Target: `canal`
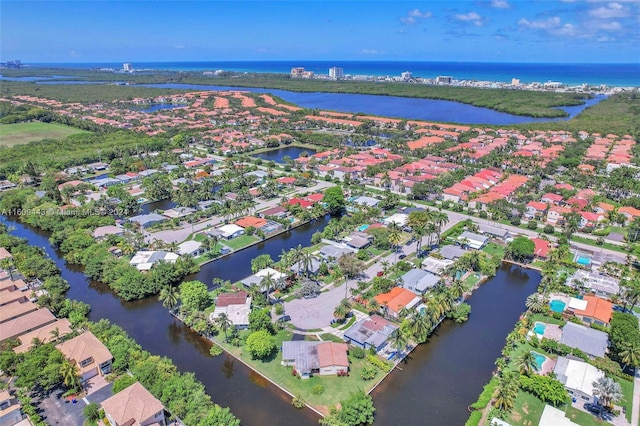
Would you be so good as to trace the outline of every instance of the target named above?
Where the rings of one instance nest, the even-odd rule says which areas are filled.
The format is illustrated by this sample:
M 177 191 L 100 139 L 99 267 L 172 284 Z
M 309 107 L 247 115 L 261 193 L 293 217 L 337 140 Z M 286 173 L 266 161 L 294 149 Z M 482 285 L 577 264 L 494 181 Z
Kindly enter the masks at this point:
M 534 291 L 540 279 L 539 273 L 504 264 L 495 277 L 477 289 L 469 301 L 472 307 L 471 319 L 461 326 L 447 321 L 440 326 L 427 344 L 421 346 L 372 393 L 376 408 L 376 425 L 463 425 L 468 415 L 467 406 L 475 401 L 494 368 L 494 361 L 499 355 L 507 335 L 523 310 L 526 296 Z M 15 228 L 12 234 L 25 238 L 33 245 L 43 247 L 62 271 L 62 275 L 71 285 L 68 297 L 92 304 L 90 319 L 94 321 L 105 318 L 120 326 L 149 352 L 171 358 L 181 371 L 192 371 L 205 385 L 214 402 L 229 407 L 244 425 L 317 425 L 317 416 L 309 410 L 292 409 L 290 397 L 271 385 L 260 376 L 226 355 L 212 358 L 209 354 L 209 343 L 171 317 L 155 297 L 133 302 L 122 301 L 103 284 L 91 281 L 72 265 L 68 265 L 50 245 L 46 234 L 0 215 L 0 221 Z M 234 282 L 250 274 L 250 262 L 253 257 L 267 253 L 276 261 L 281 251 L 299 245 L 309 245 L 312 234 L 324 227 L 329 218 L 323 218 L 270 240 L 204 266 L 200 272 L 188 278 L 200 280 L 209 286 L 215 276 Z
M 293 160 L 299 158 L 301 153 L 306 152 L 310 155 L 314 155 L 317 151 L 313 149 L 296 146 L 286 146 L 270 150 L 256 154 L 253 154 L 254 157 L 260 158 L 266 161 L 273 161 L 281 164 L 285 162 L 283 158 L 287 156 Z

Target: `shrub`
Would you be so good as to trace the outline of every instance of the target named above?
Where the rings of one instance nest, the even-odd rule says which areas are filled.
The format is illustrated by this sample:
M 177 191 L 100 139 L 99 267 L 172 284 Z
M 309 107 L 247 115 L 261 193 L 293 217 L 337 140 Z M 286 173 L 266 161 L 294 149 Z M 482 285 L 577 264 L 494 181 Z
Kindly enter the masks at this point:
M 476 411 L 472 412 L 468 420 L 466 421 L 465 426 L 478 426 L 481 420 L 482 416 L 482 412 L 480 411 Z
M 546 225 L 543 230 L 544 233 L 548 234 L 552 234 L 556 231 L 555 230 L 554 226 L 550 225 Z
M 91 403 L 84 407 L 83 412 L 84 416 L 89 420 L 94 421 L 99 419 L 100 417 L 100 405 L 94 402 L 91 402 Z
M 513 217 L 510 222 L 512 224 L 510 225 L 519 226 L 521 224 L 521 220 L 520 218 L 516 216 L 517 217 Z
M 393 365 L 388 362 L 382 360 L 377 357 L 378 356 L 372 355 L 368 355 L 367 357 L 367 361 L 379 369 L 385 372 L 390 372 Z
M 349 351 L 354 358 L 359 359 L 364 359 L 365 357 L 365 350 L 359 347 L 354 347 Z
M 305 400 L 298 394 L 292 398 L 292 404 L 295 408 L 300 409 L 305 408 Z
M 374 379 L 377 374 L 378 369 L 373 365 L 371 364 L 365 364 L 361 372 L 361 378 L 366 381 Z
M 282 303 L 277 303 L 275 306 L 275 311 L 276 315 L 282 315 L 284 311 L 284 307 L 283 307 Z
M 527 229 L 532 230 L 536 230 L 538 227 L 538 221 L 536 220 L 530 220 L 527 224 Z
M 312 389 L 312 393 L 315 395 L 321 395 L 324 391 L 325 390 L 323 385 L 317 384 L 319 385 L 315 385 Z
M 209 352 L 211 356 L 217 356 L 221 355 L 224 351 L 221 347 L 215 344 L 213 344 Z

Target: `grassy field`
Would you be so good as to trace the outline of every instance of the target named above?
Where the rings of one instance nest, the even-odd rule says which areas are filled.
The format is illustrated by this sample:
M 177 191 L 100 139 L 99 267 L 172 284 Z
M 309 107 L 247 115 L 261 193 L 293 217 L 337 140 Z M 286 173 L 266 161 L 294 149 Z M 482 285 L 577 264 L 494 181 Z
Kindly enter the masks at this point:
M 540 420 L 545 404 L 538 398 L 524 391 L 520 391 L 517 396 L 514 407 L 509 419 L 509 423 L 515 426 L 537 426 Z
M 259 240 L 259 238 L 254 236 L 246 235 L 241 236 L 230 240 L 226 240 L 219 242 L 222 244 L 233 249 L 239 249 L 249 245 Z
M 34 141 L 45 139 L 55 139 L 64 138 L 70 135 L 87 132 L 82 130 L 58 124 L 52 123 L 31 122 L 29 123 L 5 124 L 0 125 L 0 146 L 5 147 L 9 147 Z

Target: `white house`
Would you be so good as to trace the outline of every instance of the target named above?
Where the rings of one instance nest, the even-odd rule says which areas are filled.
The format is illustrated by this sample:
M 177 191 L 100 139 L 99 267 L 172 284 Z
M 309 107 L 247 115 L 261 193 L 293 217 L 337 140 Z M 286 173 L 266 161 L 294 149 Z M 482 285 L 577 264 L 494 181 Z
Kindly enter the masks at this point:
M 193 240 L 189 240 L 182 243 L 178 245 L 177 253 L 182 256 L 189 255 L 195 257 L 203 253 L 204 249 L 201 242 Z
M 132 258 L 129 262 L 129 264 L 136 267 L 140 271 L 146 271 L 150 270 L 153 266 L 155 264 L 162 261 L 168 263 L 175 263 L 179 257 L 179 255 L 175 253 L 168 252 L 162 251 L 138 251 Z
M 565 386 L 571 396 L 586 403 L 593 402 L 594 398 L 593 389 L 593 383 L 605 375 L 602 371 L 591 365 L 581 361 L 573 360 L 563 357 L 558 357 L 554 371 L 558 380 Z
M 228 240 L 235 238 L 244 234 L 245 233 L 244 228 L 234 224 L 226 224 L 216 229 L 220 231 L 220 236 Z
M 484 247 L 488 243 L 489 239 L 488 237 L 473 233 L 468 231 L 464 231 L 456 240 L 462 244 L 470 248 L 478 250 Z
M 408 215 L 403 213 L 396 213 L 385 219 L 384 218 L 383 222 L 386 226 L 390 226 L 392 224 L 390 223 L 394 223 L 399 227 L 403 227 L 407 224 L 408 220 Z

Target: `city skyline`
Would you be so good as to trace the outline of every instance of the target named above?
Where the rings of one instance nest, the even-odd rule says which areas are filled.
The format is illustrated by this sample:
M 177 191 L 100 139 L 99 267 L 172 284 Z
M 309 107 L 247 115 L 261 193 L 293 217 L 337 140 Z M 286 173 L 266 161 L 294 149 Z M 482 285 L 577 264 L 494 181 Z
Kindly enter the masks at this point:
M 296 60 L 515 62 L 556 63 L 640 63 L 637 47 L 640 43 L 640 3 L 636 1 L 556 1 L 478 0 L 446 2 L 279 1 L 273 2 L 231 1 L 201 2 L 3 2 L 0 36 L 3 40 L 0 55 L 2 60 L 20 59 L 24 62 L 43 63 L 190 61 L 263 61 Z

